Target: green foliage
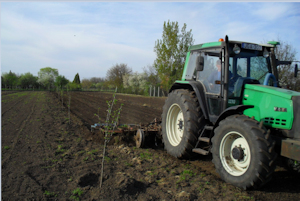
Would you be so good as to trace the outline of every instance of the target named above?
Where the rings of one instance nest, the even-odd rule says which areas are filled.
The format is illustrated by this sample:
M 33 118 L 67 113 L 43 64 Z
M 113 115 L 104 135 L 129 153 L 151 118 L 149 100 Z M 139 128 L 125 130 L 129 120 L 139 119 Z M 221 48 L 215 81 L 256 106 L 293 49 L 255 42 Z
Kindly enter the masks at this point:
M 92 155 L 98 152 L 98 149 L 94 149 L 94 150 L 88 152 L 88 154 L 91 154 Z
M 61 89 L 69 83 L 69 80 L 64 77 L 66 76 L 62 76 L 60 75 L 56 77 L 55 82 L 55 86 L 59 87 Z
M 73 90 L 80 90 L 81 88 L 81 84 L 77 84 L 72 82 L 69 82 L 66 86 L 68 89 L 72 91 Z
M 152 154 L 148 152 L 143 152 L 145 153 L 140 153 L 140 158 L 142 159 L 151 160 L 152 158 Z
M 80 84 L 81 83 L 80 80 L 79 74 L 77 73 L 74 78 L 73 83 Z
M 82 88 L 84 89 L 88 89 L 92 88 L 93 84 L 89 79 L 83 79 L 81 83 Z
M 39 72 L 38 73 L 38 78 L 37 82 L 39 83 L 46 88 L 50 90 L 50 89 L 54 87 L 55 80 L 58 75 L 58 70 L 50 67 L 44 67 L 46 68 L 41 68 Z
M 102 162 L 101 174 L 100 183 L 100 188 L 102 187 L 102 183 L 104 167 L 104 160 L 107 160 L 107 158 L 105 155 L 106 150 L 106 146 L 113 134 L 113 131 L 116 127 L 118 123 L 120 116 L 121 111 L 123 104 L 121 104 L 121 106 L 115 110 L 113 110 L 113 107 L 117 101 L 116 96 L 116 90 L 111 101 L 107 101 L 108 106 L 107 115 L 104 128 L 105 131 L 103 155 Z M 111 129 L 112 131 L 110 131 Z
M 79 79 L 79 74 L 77 73 L 74 78 L 73 82 L 69 82 L 66 86 L 69 90 L 81 90 L 82 87 L 81 86 L 80 77 Z
M 3 73 L 2 76 L 2 87 L 8 88 L 12 88 L 16 86 L 18 82 L 18 76 L 14 73 L 10 71 L 9 73 Z
M 178 183 L 185 180 L 190 178 L 196 175 L 196 173 L 194 173 L 190 170 L 184 170 L 180 175 L 180 177 L 178 181 L 176 182 Z
M 46 195 L 48 197 L 57 197 L 57 194 L 53 192 L 48 192 L 50 191 L 45 190 L 44 195 Z
M 6 150 L 10 149 L 10 147 L 8 146 L 4 146 L 5 151 Z
M 19 79 L 18 81 L 18 85 L 22 88 L 24 89 L 29 88 L 33 88 L 31 87 L 37 88 L 38 86 L 38 81 L 37 83 L 38 77 L 34 76 L 29 72 L 28 73 L 22 74 Z
M 56 151 L 56 153 L 61 153 L 65 151 L 66 150 L 62 148 L 62 145 L 58 145 L 58 147 Z
M 72 196 L 71 194 L 70 199 L 75 200 L 80 200 L 80 198 L 79 198 L 83 193 L 83 191 L 79 188 L 76 189 L 72 191 Z
M 107 162 L 111 161 L 111 158 L 110 158 L 106 156 L 104 156 L 105 161 Z
M 191 30 L 187 32 L 185 22 L 180 33 L 178 22 L 173 22 L 167 21 L 169 22 L 164 22 L 162 39 L 155 42 L 154 52 L 156 53 L 157 57 L 154 62 L 154 66 L 156 69 L 161 80 L 162 80 L 161 84 L 162 84 L 164 90 L 169 90 L 174 81 L 181 78 L 184 66 L 186 54 L 190 45 L 193 45 L 194 40 L 192 35 Z
M 133 164 L 131 163 L 125 162 L 125 165 L 131 167 L 133 167 Z

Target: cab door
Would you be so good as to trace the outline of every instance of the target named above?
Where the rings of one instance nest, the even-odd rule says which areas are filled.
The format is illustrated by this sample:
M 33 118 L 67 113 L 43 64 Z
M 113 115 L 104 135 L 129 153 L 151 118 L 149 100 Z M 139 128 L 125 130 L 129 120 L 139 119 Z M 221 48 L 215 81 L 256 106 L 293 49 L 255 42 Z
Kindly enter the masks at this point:
M 208 109 L 210 121 L 215 122 L 222 111 L 222 108 L 223 100 L 221 96 L 222 85 L 224 77 L 222 71 L 222 67 L 224 70 L 224 64 L 220 59 L 220 55 L 221 49 L 211 49 L 209 50 L 203 51 L 199 54 L 204 57 L 204 65 L 203 70 L 198 72 L 197 76 L 197 80 L 201 82 L 205 87 L 206 102 L 207 102 Z

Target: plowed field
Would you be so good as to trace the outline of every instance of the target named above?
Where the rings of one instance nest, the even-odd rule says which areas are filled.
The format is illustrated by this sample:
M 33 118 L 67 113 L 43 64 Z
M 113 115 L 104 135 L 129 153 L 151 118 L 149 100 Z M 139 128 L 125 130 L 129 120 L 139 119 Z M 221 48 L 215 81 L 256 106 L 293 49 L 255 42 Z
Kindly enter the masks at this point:
M 270 200 L 300 200 L 300 177 L 292 174 L 279 166 L 274 173 L 273 180 L 260 190 L 244 191 L 222 181 L 215 172 L 210 156 L 205 157 L 201 156 L 189 161 L 176 159 L 168 155 L 163 148 L 154 146 L 143 149 L 137 149 L 132 141 L 124 140 L 121 136 L 117 139 L 112 140 L 106 150 L 103 183 L 100 189 L 100 176 L 103 153 L 103 145 L 100 134 L 91 134 L 90 126 L 100 121 L 104 123 L 107 112 L 107 101 L 112 100 L 113 95 L 109 93 L 91 92 L 72 92 L 64 95 L 63 102 L 59 94 L 52 92 L 2 92 L 1 119 L 2 193 L 2 200 Z M 123 104 L 119 123 L 147 124 L 157 117 L 160 117 L 165 98 L 152 98 L 118 94 L 115 109 Z

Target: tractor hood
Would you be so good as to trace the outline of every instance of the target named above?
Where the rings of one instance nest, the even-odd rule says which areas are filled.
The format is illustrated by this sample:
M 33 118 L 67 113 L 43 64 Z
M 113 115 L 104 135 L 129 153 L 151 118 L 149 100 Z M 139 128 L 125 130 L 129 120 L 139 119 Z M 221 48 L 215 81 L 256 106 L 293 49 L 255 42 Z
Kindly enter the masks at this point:
M 291 100 L 293 96 L 300 96 L 300 92 L 293 91 L 285 89 L 270 86 L 260 85 L 246 84 L 245 87 L 245 89 L 250 89 L 256 91 L 262 92 L 264 93 L 268 93 L 277 96 L 287 99 Z
M 245 84 L 245 88 L 243 96 L 243 105 L 253 105 L 254 107 L 244 111 L 244 114 L 251 117 L 253 116 L 259 122 L 263 121 L 265 126 L 281 129 L 285 132 L 286 137 L 300 139 L 300 93 L 293 91 L 285 89 L 274 87 L 255 84 Z

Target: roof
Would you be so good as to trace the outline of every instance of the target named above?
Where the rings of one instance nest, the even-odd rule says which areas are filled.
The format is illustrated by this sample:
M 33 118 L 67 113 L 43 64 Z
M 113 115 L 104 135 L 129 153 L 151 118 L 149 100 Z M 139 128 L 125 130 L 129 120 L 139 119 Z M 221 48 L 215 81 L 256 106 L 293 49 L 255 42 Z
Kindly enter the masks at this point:
M 221 47 L 224 42 L 209 42 L 207 43 L 199 44 L 190 46 L 189 49 L 189 51 L 201 49 L 211 47 Z M 254 44 L 266 47 L 275 47 L 281 43 L 274 41 L 267 42 L 269 43 L 267 44 L 260 44 L 248 42 L 242 41 L 229 41 L 229 43 L 236 43 L 240 44 L 245 43 Z

